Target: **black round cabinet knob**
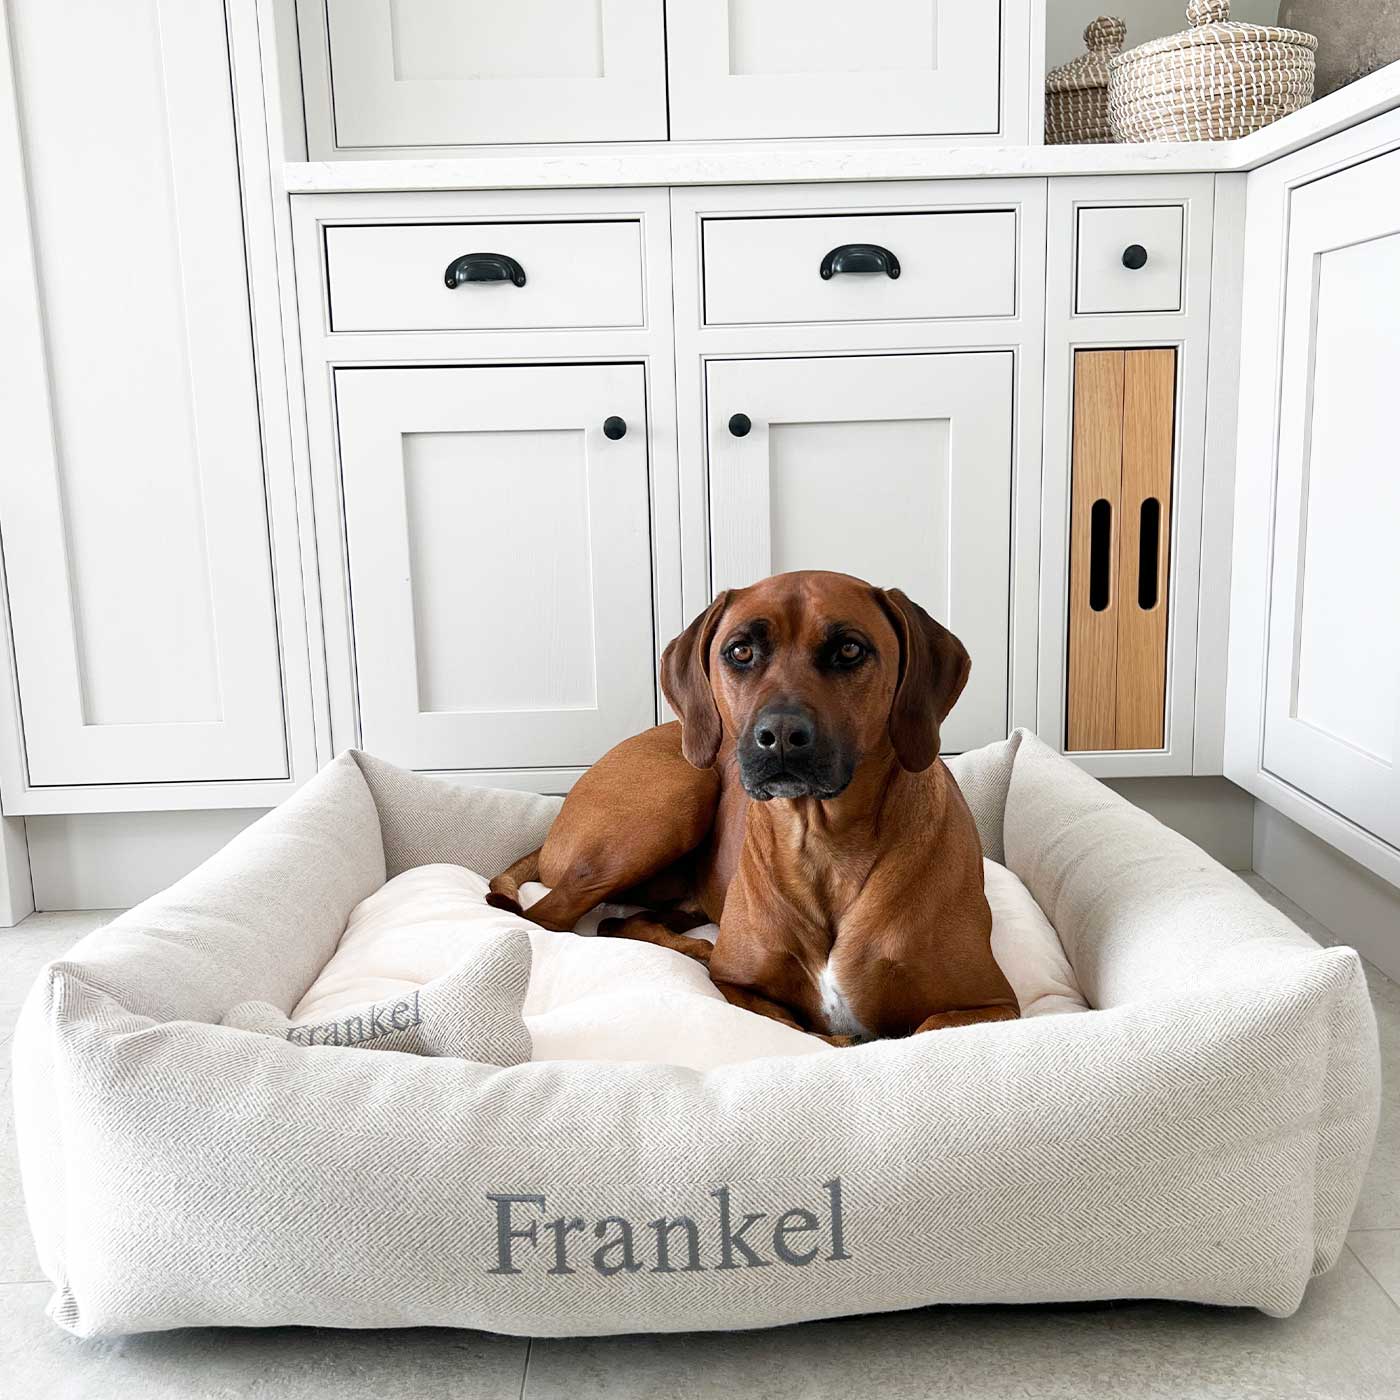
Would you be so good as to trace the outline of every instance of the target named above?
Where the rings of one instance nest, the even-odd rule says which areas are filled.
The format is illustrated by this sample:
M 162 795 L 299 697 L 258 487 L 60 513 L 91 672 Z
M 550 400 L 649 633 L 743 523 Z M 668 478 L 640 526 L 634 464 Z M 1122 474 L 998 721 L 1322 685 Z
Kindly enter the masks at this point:
M 748 416 L 742 413 L 735 413 L 728 421 L 728 429 L 732 436 L 743 438 L 751 431 L 752 423 Z
M 1122 252 L 1122 265 L 1131 270 L 1138 270 L 1145 266 L 1148 260 L 1147 250 L 1141 244 L 1131 244 Z
M 608 439 L 616 441 L 624 437 L 627 431 L 627 422 L 622 418 L 615 415 L 607 418 L 603 425 L 603 433 Z

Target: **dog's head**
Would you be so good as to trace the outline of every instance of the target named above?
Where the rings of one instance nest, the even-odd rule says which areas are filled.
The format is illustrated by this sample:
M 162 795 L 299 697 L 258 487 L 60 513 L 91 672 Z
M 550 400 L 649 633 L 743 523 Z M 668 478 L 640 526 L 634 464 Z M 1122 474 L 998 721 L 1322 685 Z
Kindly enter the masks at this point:
M 847 786 L 864 758 L 891 750 L 906 771 L 924 771 L 939 757 L 940 726 L 967 682 L 971 658 L 957 638 L 897 589 L 883 590 L 843 574 L 801 571 L 772 577 L 750 587 L 723 592 L 664 652 L 661 671 L 663 691 L 682 723 L 683 753 L 700 769 L 715 764 L 724 734 L 733 739 L 743 788 L 755 799 L 838 796 Z

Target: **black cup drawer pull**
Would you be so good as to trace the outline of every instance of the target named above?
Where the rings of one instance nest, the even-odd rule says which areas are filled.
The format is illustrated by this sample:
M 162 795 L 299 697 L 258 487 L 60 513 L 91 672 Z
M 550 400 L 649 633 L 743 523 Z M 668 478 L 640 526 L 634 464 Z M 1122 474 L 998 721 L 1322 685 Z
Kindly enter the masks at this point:
M 521 288 L 526 284 L 526 274 L 520 263 L 508 255 L 493 253 L 474 253 L 459 256 L 447 266 L 444 276 L 445 285 L 451 290 L 471 282 L 497 282 L 508 281 Z
M 838 246 L 827 253 L 820 263 L 820 275 L 823 280 L 829 280 L 836 274 L 868 274 L 883 273 L 892 279 L 898 279 L 901 271 L 898 259 L 891 251 L 879 245 L 869 244 L 848 244 Z

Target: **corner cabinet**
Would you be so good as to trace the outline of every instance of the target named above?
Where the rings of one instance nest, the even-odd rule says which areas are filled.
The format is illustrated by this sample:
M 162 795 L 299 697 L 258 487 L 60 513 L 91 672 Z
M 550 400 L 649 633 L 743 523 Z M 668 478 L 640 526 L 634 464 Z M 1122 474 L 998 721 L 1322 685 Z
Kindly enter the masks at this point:
M 8 625 L 18 723 L 0 735 L 0 779 L 6 813 L 208 805 L 270 805 L 316 768 L 272 229 L 273 216 L 255 34 L 248 10 L 160 1 L 90 9 L 81 22 L 42 0 L 9 0 L 0 30 L 0 236 L 7 268 L 0 294 L 4 338 L 0 406 L 6 437 L 0 496 Z
M 1245 317 L 1226 775 L 1392 882 L 1400 883 L 1400 474 L 1396 464 L 1394 403 L 1400 372 L 1396 309 L 1400 304 L 1400 118 L 1391 115 L 1251 175 Z

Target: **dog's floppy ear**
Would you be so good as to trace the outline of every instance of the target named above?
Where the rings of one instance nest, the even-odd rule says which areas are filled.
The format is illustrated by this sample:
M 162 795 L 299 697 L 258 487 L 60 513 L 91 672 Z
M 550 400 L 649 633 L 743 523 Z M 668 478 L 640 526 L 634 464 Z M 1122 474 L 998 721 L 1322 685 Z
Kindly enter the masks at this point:
M 961 641 L 898 589 L 876 590 L 878 598 L 899 638 L 900 654 L 898 682 L 888 721 L 888 731 L 898 760 L 904 769 L 914 773 L 930 768 L 940 753 L 940 727 L 967 683 L 972 663 Z
M 695 768 L 711 768 L 716 761 L 722 735 L 722 722 L 711 691 L 708 656 L 714 635 L 731 594 L 726 590 L 678 636 L 669 643 L 663 654 L 660 673 L 663 693 L 682 723 L 682 753 Z

